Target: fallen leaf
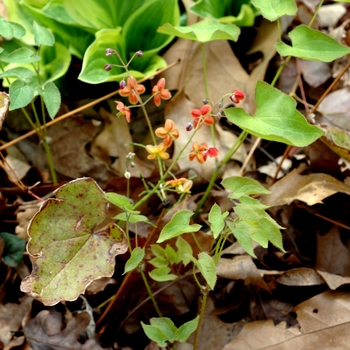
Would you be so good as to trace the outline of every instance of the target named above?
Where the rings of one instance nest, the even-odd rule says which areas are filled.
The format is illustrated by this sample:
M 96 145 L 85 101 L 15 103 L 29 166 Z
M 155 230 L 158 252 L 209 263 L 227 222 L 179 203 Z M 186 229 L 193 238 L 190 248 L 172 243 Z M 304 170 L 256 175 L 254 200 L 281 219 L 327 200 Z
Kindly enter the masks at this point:
M 6 114 L 7 114 L 10 102 L 10 99 L 8 94 L 4 92 L 0 92 L 0 131 L 2 128 L 2 126 L 5 120 Z
M 100 350 L 103 348 L 93 339 L 89 339 L 83 345 L 78 341 L 80 334 L 88 327 L 91 318 L 87 312 L 78 313 L 76 316 L 69 320 L 65 328 L 62 329 L 62 314 L 53 308 L 49 310 L 44 310 L 38 313 L 34 319 L 30 320 L 24 328 L 24 332 L 26 336 L 28 343 L 35 349 L 59 350 L 63 349 L 76 350 Z
M 283 178 L 270 187 L 269 190 L 273 193 L 261 196 L 261 202 L 266 205 L 273 206 L 278 206 L 288 204 L 295 200 L 300 200 L 311 206 L 317 203 L 322 203 L 322 200 L 336 193 L 341 192 L 350 195 L 350 187 L 342 182 L 329 175 L 317 173 L 306 175 L 299 175 L 300 169 L 295 169 Z
M 31 275 L 24 279 L 21 284 L 21 290 L 29 294 L 46 305 L 53 305 L 62 300 L 74 300 L 85 291 L 86 287 L 94 280 L 104 277 L 111 277 L 114 271 L 116 255 L 125 253 L 127 249 L 127 244 L 124 232 L 114 223 L 98 230 L 95 227 L 106 218 L 109 205 L 104 193 L 92 178 L 81 178 L 60 187 L 55 192 L 57 199 L 50 199 L 43 204 L 40 210 L 33 218 L 28 229 L 29 240 L 27 250 L 30 255 L 33 268 Z
M 309 268 L 296 268 L 283 272 L 280 277 L 278 277 L 276 281 L 281 284 L 291 286 L 310 286 L 324 284 L 325 282 L 323 278 L 313 269 Z

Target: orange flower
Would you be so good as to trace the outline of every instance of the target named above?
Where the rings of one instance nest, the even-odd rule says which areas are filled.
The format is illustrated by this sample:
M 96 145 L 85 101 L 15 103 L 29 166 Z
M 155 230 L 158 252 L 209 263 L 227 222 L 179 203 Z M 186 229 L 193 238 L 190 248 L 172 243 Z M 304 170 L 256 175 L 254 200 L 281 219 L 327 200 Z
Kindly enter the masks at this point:
M 167 148 L 171 146 L 173 141 L 173 139 L 177 139 L 179 136 L 179 131 L 175 128 L 175 124 L 171 119 L 167 119 L 165 123 L 165 127 L 160 127 L 155 130 L 155 134 L 159 137 L 164 139 L 163 143 Z
M 193 125 L 196 129 L 198 125 L 203 123 L 207 125 L 211 125 L 214 124 L 214 118 L 208 114 L 211 112 L 211 108 L 210 106 L 206 104 L 201 107 L 201 109 L 196 109 L 192 110 L 191 114 L 194 119 Z
M 147 145 L 146 148 L 147 152 L 150 153 L 147 157 L 148 159 L 153 160 L 159 158 L 163 159 L 167 159 L 169 158 L 169 154 L 166 152 L 166 148 L 167 149 L 163 143 L 158 144 L 160 145 L 155 146 L 151 145 Z
M 128 97 L 130 104 L 134 105 L 138 103 L 138 94 L 141 94 L 145 92 L 145 87 L 142 85 L 137 83 L 136 79 L 133 77 L 127 79 L 127 84 L 124 88 L 119 91 L 119 94 L 124 97 Z
M 201 164 L 202 164 L 205 162 L 206 158 L 203 153 L 208 149 L 208 144 L 204 142 L 200 144 L 199 145 L 197 141 L 195 141 L 192 146 L 192 149 L 189 155 L 189 160 L 192 161 L 195 159 Z
M 185 178 L 179 178 L 181 179 L 176 179 L 168 181 L 165 183 L 165 187 L 170 186 L 175 187 L 178 192 L 183 193 L 190 193 L 190 190 L 193 184 L 194 183 L 190 180 Z
M 122 102 L 118 101 L 115 101 L 117 105 L 116 107 L 119 112 L 118 114 L 124 115 L 128 123 L 130 122 L 131 114 L 130 109 L 126 107 L 125 106 Z
M 154 94 L 154 102 L 156 106 L 160 106 L 161 102 L 161 99 L 166 100 L 167 100 L 171 98 L 171 94 L 168 89 L 164 89 L 165 85 L 166 82 L 164 78 L 161 78 L 153 88 L 152 91 L 153 96 Z

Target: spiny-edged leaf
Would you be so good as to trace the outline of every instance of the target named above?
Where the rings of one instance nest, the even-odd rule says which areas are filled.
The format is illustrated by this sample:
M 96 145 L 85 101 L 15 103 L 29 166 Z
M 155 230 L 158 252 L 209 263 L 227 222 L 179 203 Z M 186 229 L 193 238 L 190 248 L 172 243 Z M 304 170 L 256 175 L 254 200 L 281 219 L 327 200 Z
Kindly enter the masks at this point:
M 256 228 L 252 225 L 244 221 L 237 221 L 233 223 L 233 222 L 228 221 L 227 224 L 233 234 L 243 249 L 249 254 L 254 257 L 257 257 L 254 253 L 253 247 L 253 243 L 252 234 L 256 232 Z
M 301 58 L 307 60 L 315 60 L 325 62 L 331 62 L 350 53 L 350 48 L 342 45 L 339 42 L 325 34 L 317 30 L 313 30 L 305 25 L 299 25 L 288 34 L 292 42 L 292 47 L 282 42 L 277 43 L 275 46 L 279 54 L 283 56 L 291 56 Z
M 169 274 L 169 272 L 172 270 L 168 267 L 167 266 L 163 267 L 157 268 L 149 272 L 149 276 L 154 280 L 158 282 L 163 282 L 173 280 L 177 278 L 177 276 L 173 274 Z
M 183 265 L 185 266 L 192 260 L 187 257 L 193 255 L 193 252 L 190 244 L 180 236 L 179 236 L 175 244 L 178 249 L 177 254 L 177 258 L 176 263 L 180 263 L 182 260 Z
M 140 247 L 136 247 L 132 252 L 130 257 L 126 263 L 125 266 L 124 270 L 124 274 L 137 268 L 143 259 L 145 255 L 145 249 Z
M 185 323 L 178 328 L 175 334 L 175 341 L 183 342 L 187 342 L 186 341 L 188 338 L 197 328 L 199 320 L 199 316 L 196 317 L 196 318 L 192 320 Z
M 164 257 L 162 257 L 158 256 L 148 261 L 151 265 L 157 268 L 167 267 L 168 265 L 168 260 Z
M 184 233 L 195 232 L 200 231 L 201 225 L 196 224 L 190 225 L 189 223 L 193 212 L 189 210 L 182 210 L 174 214 L 170 221 L 165 225 L 161 232 L 157 243 L 161 243 L 167 240 L 178 236 Z
M 27 68 L 23 67 L 17 67 L 15 68 L 9 69 L 4 72 L 0 74 L 0 78 L 11 77 L 15 77 L 20 79 L 24 81 L 27 79 L 31 78 L 35 73 L 31 70 Z
M 215 203 L 212 207 L 209 213 L 209 217 L 208 218 L 211 225 L 211 229 L 213 233 L 213 235 L 215 239 L 219 236 L 220 232 L 224 229 L 225 225 L 225 220 L 224 220 L 229 214 L 230 213 L 226 212 L 222 214 L 221 211 L 220 207 Z
M 248 114 L 241 108 L 230 108 L 225 110 L 225 114 L 229 120 L 247 132 L 264 139 L 274 141 L 280 142 L 295 146 L 302 147 L 309 145 L 323 135 L 323 131 L 315 126 L 308 124 L 303 115 L 296 110 L 296 102 L 293 98 L 264 82 L 258 81 L 255 94 L 257 105 L 257 109 L 253 117 Z
M 151 325 L 160 329 L 162 333 L 166 335 L 168 341 L 173 342 L 175 338 L 175 334 L 177 330 L 177 327 L 176 327 L 171 319 L 166 317 L 161 317 L 157 318 L 151 318 L 150 321 Z
M 26 241 L 23 239 L 13 234 L 5 232 L 0 232 L 0 237 L 4 242 L 4 250 L 2 253 L 2 261 L 7 265 L 11 267 L 15 267 L 22 261 L 23 255 L 25 249 Z
M 262 194 L 267 194 L 272 193 L 264 187 L 257 181 L 253 179 L 239 176 L 232 176 L 224 179 L 221 183 L 225 189 L 232 191 L 232 192 L 229 196 L 229 198 L 237 199 L 245 195 Z
M 1 61 L 9 63 L 16 63 L 20 64 L 25 63 L 32 63 L 37 62 L 41 60 L 40 56 L 36 55 L 35 51 L 25 47 L 23 47 L 15 50 L 5 57 L 1 57 Z
M 251 0 L 252 4 L 258 8 L 261 12 L 262 16 L 271 21 L 274 21 L 282 16 L 287 15 L 293 16 L 297 13 L 297 8 L 295 0 Z
M 157 327 L 151 325 L 147 325 L 145 324 L 141 321 L 141 325 L 147 337 L 157 343 L 159 347 L 166 347 L 167 343 L 167 338 L 165 334 Z
M 53 46 L 55 42 L 55 39 L 53 34 L 46 28 L 41 26 L 35 21 L 34 20 L 33 28 L 35 45 L 39 46 L 43 45 L 48 46 Z
M 10 104 L 9 111 L 13 110 L 27 106 L 32 100 L 35 94 L 35 92 L 33 88 L 21 80 L 17 79 L 11 84 L 9 90 L 10 100 Z
M 127 208 L 132 208 L 132 200 L 127 197 L 116 193 L 109 192 L 105 194 L 108 200 L 113 204 L 118 207 L 122 209 Z
M 162 26 L 158 30 L 158 32 L 175 36 L 203 43 L 212 41 L 217 40 L 228 40 L 237 41 L 240 33 L 240 29 L 235 25 L 230 23 L 226 24 L 223 24 L 209 16 L 202 21 L 196 23 L 192 25 L 184 27 L 177 26 L 173 26 L 168 23 Z
M 43 88 L 42 93 L 43 99 L 48 112 L 51 119 L 54 119 L 60 107 L 61 103 L 61 96 L 59 91 L 56 85 L 52 82 L 48 82 Z
M 165 250 L 165 255 L 170 264 L 175 264 L 177 256 L 175 251 L 171 246 L 167 244 Z
M 209 254 L 205 252 L 201 252 L 198 256 L 198 260 L 193 257 L 189 257 L 191 260 L 199 270 L 209 286 L 212 290 L 214 289 L 216 282 L 217 279 L 216 270 L 215 264 L 213 259 Z
M 63 300 L 75 300 L 91 282 L 102 277 L 110 277 L 114 272 L 115 256 L 127 252 L 127 244 L 124 232 L 114 223 L 96 232 L 94 228 L 106 218 L 109 204 L 103 192 L 94 180 L 90 178 L 81 178 L 65 184 L 55 191 L 56 198 L 47 200 L 33 217 L 28 228 L 29 241 L 27 247 L 32 262 L 33 268 L 32 274 L 22 281 L 21 290 L 40 300 L 45 305 L 53 305 Z

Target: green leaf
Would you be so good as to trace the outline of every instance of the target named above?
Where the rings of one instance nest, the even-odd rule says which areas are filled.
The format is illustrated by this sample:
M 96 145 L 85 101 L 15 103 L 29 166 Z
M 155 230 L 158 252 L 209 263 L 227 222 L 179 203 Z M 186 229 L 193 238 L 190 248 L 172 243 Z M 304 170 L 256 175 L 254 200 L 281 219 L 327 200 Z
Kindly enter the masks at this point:
M 271 21 L 275 21 L 282 16 L 287 15 L 294 16 L 297 12 L 297 8 L 296 4 L 294 0 L 251 0 L 252 4 L 258 8 L 261 12 L 262 16 Z
M 208 17 L 203 20 L 192 25 L 184 27 L 175 26 L 175 27 L 169 24 L 165 24 L 158 29 L 158 32 L 175 36 L 203 43 L 212 41 L 217 40 L 228 40 L 237 41 L 240 33 L 240 29 L 236 25 L 232 24 L 223 24 L 214 19 L 210 17 Z
M 209 213 L 209 217 L 208 218 L 211 225 L 211 229 L 213 233 L 213 235 L 215 239 L 219 236 L 220 232 L 224 229 L 225 225 L 225 220 L 224 220 L 229 214 L 226 210 L 226 212 L 222 214 L 221 211 L 220 206 L 219 206 L 215 203 L 212 207 Z
M 296 110 L 296 100 L 264 82 L 258 81 L 255 94 L 257 105 L 257 109 L 253 117 L 248 114 L 241 108 L 230 108 L 225 110 L 225 114 L 230 121 L 249 133 L 267 140 L 280 142 L 295 146 L 302 147 L 309 145 L 324 134 L 322 130 L 315 126 L 308 124 L 303 115 Z
M 24 67 L 17 67 L 15 68 L 9 69 L 4 72 L 0 74 L 0 78 L 11 77 L 15 77 L 20 79 L 26 82 L 30 78 L 34 75 L 34 71 Z
M 27 63 L 32 63 L 37 62 L 41 60 L 40 56 L 36 55 L 35 51 L 25 47 L 16 50 L 12 52 L 7 56 L 3 58 L 1 58 L 1 61 L 9 63 L 22 63 L 20 64 Z
M 145 324 L 141 321 L 141 325 L 147 337 L 157 343 L 159 347 L 166 347 L 167 343 L 167 338 L 165 334 L 157 327 L 151 325 L 147 325 Z
M 169 262 L 170 264 L 174 264 L 176 263 L 177 255 L 175 251 L 171 246 L 167 244 L 165 250 L 165 254 L 166 258 Z
M 105 220 L 107 216 L 108 202 L 102 190 L 92 178 L 82 178 L 67 183 L 55 191 L 56 198 L 47 200 L 41 207 L 39 212 L 34 215 L 28 228 L 29 241 L 27 247 L 32 262 L 33 268 L 32 274 L 23 280 L 21 286 L 22 291 L 28 293 L 46 305 L 53 305 L 63 300 L 73 301 L 77 298 L 91 282 L 102 277 L 109 277 L 113 275 L 116 255 L 125 253 L 128 249 L 124 232 L 116 224 L 111 224 L 95 232 L 95 227 Z
M 319 31 L 311 29 L 305 25 L 299 25 L 288 34 L 292 42 L 292 47 L 282 42 L 277 43 L 275 46 L 278 53 L 284 56 L 291 56 L 301 58 L 307 60 L 313 60 L 325 62 L 331 62 L 350 53 L 350 48 L 342 45 L 338 41 Z
M 166 317 L 159 317 L 157 318 L 151 318 L 150 321 L 151 325 L 158 328 L 162 333 L 166 335 L 167 339 L 169 342 L 173 342 L 175 338 L 175 334 L 177 330 L 177 327 L 176 327 L 171 319 Z
M 151 250 L 154 255 L 154 256 L 159 257 L 165 257 L 165 249 L 159 245 L 157 244 L 152 244 L 151 246 Z
M 5 232 L 0 232 L 0 237 L 4 242 L 4 250 L 2 254 L 2 261 L 7 265 L 11 267 L 16 267 L 22 260 L 25 248 L 26 242 L 22 239 L 13 234 L 12 234 Z
M 158 282 L 163 282 L 173 280 L 177 278 L 177 276 L 173 274 L 169 274 L 169 273 L 171 270 L 169 267 L 165 266 L 163 267 L 157 268 L 149 272 L 149 276 L 154 280 Z
M 125 208 L 129 208 L 131 209 L 133 205 L 132 200 L 127 197 L 116 193 L 109 192 L 105 194 L 108 201 L 112 203 L 114 205 L 124 210 Z
M 216 270 L 215 264 L 213 258 L 205 252 L 201 252 L 198 256 L 198 260 L 196 260 L 193 256 L 189 257 L 191 260 L 199 270 L 209 286 L 212 290 L 214 289 L 216 282 L 217 279 Z
M 58 111 L 60 107 L 61 103 L 61 96 L 59 91 L 56 85 L 52 82 L 48 82 L 43 88 L 42 93 L 43 99 L 48 112 L 51 119 L 55 119 L 54 118 Z
M 32 87 L 28 85 L 24 82 L 20 80 L 16 80 L 11 84 L 9 89 L 10 101 L 10 105 L 9 109 L 10 111 L 27 106 L 32 100 L 34 96 L 35 93 Z
M 179 236 L 184 233 L 194 232 L 198 232 L 202 226 L 197 224 L 190 225 L 189 223 L 193 212 L 189 210 L 182 210 L 174 214 L 170 221 L 163 228 L 157 241 L 157 243 L 161 243 L 169 239 Z
M 164 257 L 162 257 L 158 256 L 148 261 L 151 265 L 157 268 L 168 267 L 168 260 Z
M 175 334 L 175 341 L 184 342 L 186 342 L 189 337 L 197 328 L 199 320 L 199 316 L 196 317 L 196 318 L 192 320 L 185 323 L 178 328 Z
M 46 28 L 41 26 L 35 21 L 34 22 L 33 26 L 34 36 L 34 40 L 36 45 L 39 46 L 43 45 L 48 46 L 53 46 L 55 42 L 55 39 L 53 34 Z
M 193 256 L 193 252 L 190 244 L 180 236 L 178 236 L 178 237 L 175 244 L 178 249 L 176 263 L 180 263 L 182 260 L 183 265 L 185 266 L 192 260 L 187 256 Z
M 142 261 L 145 255 L 145 250 L 144 248 L 136 247 L 132 252 L 130 257 L 126 263 L 123 275 L 124 274 L 137 268 Z
M 253 242 L 252 236 L 258 229 L 259 228 L 255 226 L 244 221 L 238 221 L 234 223 L 228 221 L 227 224 L 233 234 L 243 249 L 249 254 L 254 257 L 256 257 L 255 253 L 254 255 Z
M 10 39 L 15 38 L 20 39 L 24 36 L 26 32 L 23 26 L 17 23 L 10 22 L 5 20 L 4 18 L 0 16 L 0 36 L 5 37 L 3 38 Z
M 244 195 L 263 194 L 268 194 L 272 192 L 268 190 L 257 181 L 253 179 L 239 176 L 232 176 L 224 179 L 221 183 L 225 189 L 232 191 L 228 198 L 238 199 Z

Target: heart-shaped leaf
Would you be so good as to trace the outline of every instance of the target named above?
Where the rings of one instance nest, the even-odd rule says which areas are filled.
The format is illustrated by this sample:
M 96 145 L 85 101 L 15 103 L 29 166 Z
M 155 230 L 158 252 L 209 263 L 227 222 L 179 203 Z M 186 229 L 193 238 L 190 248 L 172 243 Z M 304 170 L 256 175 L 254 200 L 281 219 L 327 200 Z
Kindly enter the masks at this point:
M 28 228 L 29 239 L 27 250 L 30 255 L 33 267 L 32 274 L 22 281 L 21 290 L 31 295 L 46 305 L 53 305 L 63 300 L 74 300 L 81 294 L 91 282 L 102 277 L 111 277 L 114 271 L 115 255 L 126 253 L 127 245 L 124 232 L 115 224 L 111 224 L 104 228 L 95 231 L 96 226 L 102 222 L 106 217 L 109 203 L 104 194 L 95 181 L 90 178 L 82 178 L 70 182 L 56 190 L 56 199 L 47 200 L 33 218 Z
M 293 16 L 297 13 L 297 8 L 295 0 L 252 0 L 251 3 L 261 11 L 262 16 L 271 21 L 275 21 L 280 17 L 284 15 L 289 15 Z

